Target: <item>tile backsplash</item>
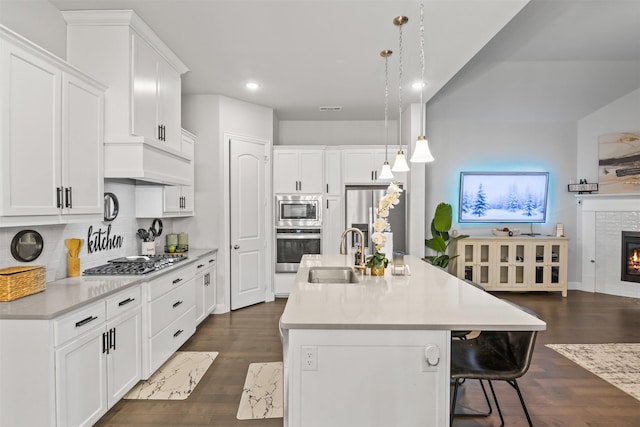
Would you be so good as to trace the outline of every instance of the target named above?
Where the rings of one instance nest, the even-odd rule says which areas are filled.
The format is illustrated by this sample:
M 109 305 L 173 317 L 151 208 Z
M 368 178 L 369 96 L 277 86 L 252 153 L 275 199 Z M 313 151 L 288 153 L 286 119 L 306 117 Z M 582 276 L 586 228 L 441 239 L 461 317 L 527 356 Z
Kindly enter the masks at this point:
M 64 239 L 73 238 L 79 238 L 83 241 L 79 256 L 81 270 L 103 264 L 111 259 L 138 254 L 140 241 L 136 233 L 139 227 L 147 229 L 151 226 L 152 219 L 135 219 L 135 185 L 121 182 L 105 182 L 105 192 L 112 192 L 118 197 L 120 209 L 118 216 L 113 222 L 107 222 L 101 221 L 97 222 L 57 225 L 0 228 L 0 268 L 18 265 L 41 265 L 46 267 L 47 277 L 47 282 L 67 277 L 67 251 Z M 43 252 L 37 259 L 29 263 L 20 262 L 14 259 L 11 253 L 10 247 L 13 237 L 20 231 L 26 229 L 32 229 L 40 233 L 43 238 Z M 110 236 L 120 236 L 122 240 L 122 246 L 118 248 L 95 250 L 90 254 L 88 250 L 88 234 L 90 227 L 95 234 L 101 229 L 104 235 L 110 225 Z M 156 253 L 163 251 L 165 233 L 172 230 L 172 219 L 163 219 L 163 235 L 156 239 Z

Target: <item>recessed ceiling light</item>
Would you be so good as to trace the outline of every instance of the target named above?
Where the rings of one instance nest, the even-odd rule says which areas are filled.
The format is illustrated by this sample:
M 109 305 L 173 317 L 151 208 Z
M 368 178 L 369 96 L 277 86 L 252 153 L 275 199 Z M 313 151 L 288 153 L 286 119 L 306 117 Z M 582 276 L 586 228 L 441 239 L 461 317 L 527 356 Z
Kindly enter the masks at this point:
M 250 82 L 246 83 L 245 87 L 250 90 L 256 90 L 261 86 L 257 83 L 255 82 Z
M 416 90 L 419 90 L 427 86 L 428 86 L 428 84 L 427 82 L 423 82 L 419 81 L 412 84 L 412 88 Z

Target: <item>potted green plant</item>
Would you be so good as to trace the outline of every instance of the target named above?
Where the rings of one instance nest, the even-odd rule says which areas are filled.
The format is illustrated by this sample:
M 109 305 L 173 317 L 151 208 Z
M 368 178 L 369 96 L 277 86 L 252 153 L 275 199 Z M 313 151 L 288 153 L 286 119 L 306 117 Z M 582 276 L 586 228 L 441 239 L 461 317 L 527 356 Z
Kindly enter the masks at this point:
M 468 235 L 458 235 L 454 237 L 449 234 L 452 224 L 452 205 L 442 202 L 436 208 L 434 216 L 431 222 L 431 232 L 433 237 L 429 239 L 425 239 L 425 245 L 434 251 L 438 254 L 427 256 L 423 259 L 435 266 L 446 268 L 451 260 L 456 258 L 459 255 L 451 256 L 447 254 L 448 247 L 452 242 L 469 237 Z

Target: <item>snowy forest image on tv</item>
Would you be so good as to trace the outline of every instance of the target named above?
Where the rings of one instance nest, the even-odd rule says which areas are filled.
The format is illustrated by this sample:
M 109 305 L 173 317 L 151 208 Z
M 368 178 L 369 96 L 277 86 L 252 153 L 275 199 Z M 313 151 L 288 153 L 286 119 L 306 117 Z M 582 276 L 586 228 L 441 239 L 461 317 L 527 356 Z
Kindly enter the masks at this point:
M 507 222 L 530 223 L 542 223 L 546 221 L 546 211 L 548 172 L 489 173 L 479 172 L 461 172 L 459 222 Z

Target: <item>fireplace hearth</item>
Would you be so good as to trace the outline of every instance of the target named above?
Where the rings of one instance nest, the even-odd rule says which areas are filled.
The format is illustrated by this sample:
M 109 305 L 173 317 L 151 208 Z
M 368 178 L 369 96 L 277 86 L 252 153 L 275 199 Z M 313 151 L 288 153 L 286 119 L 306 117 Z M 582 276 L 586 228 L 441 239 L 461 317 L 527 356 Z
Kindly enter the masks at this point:
M 622 231 L 622 241 L 621 264 L 621 280 L 631 282 L 640 282 L 640 232 L 626 231 Z

